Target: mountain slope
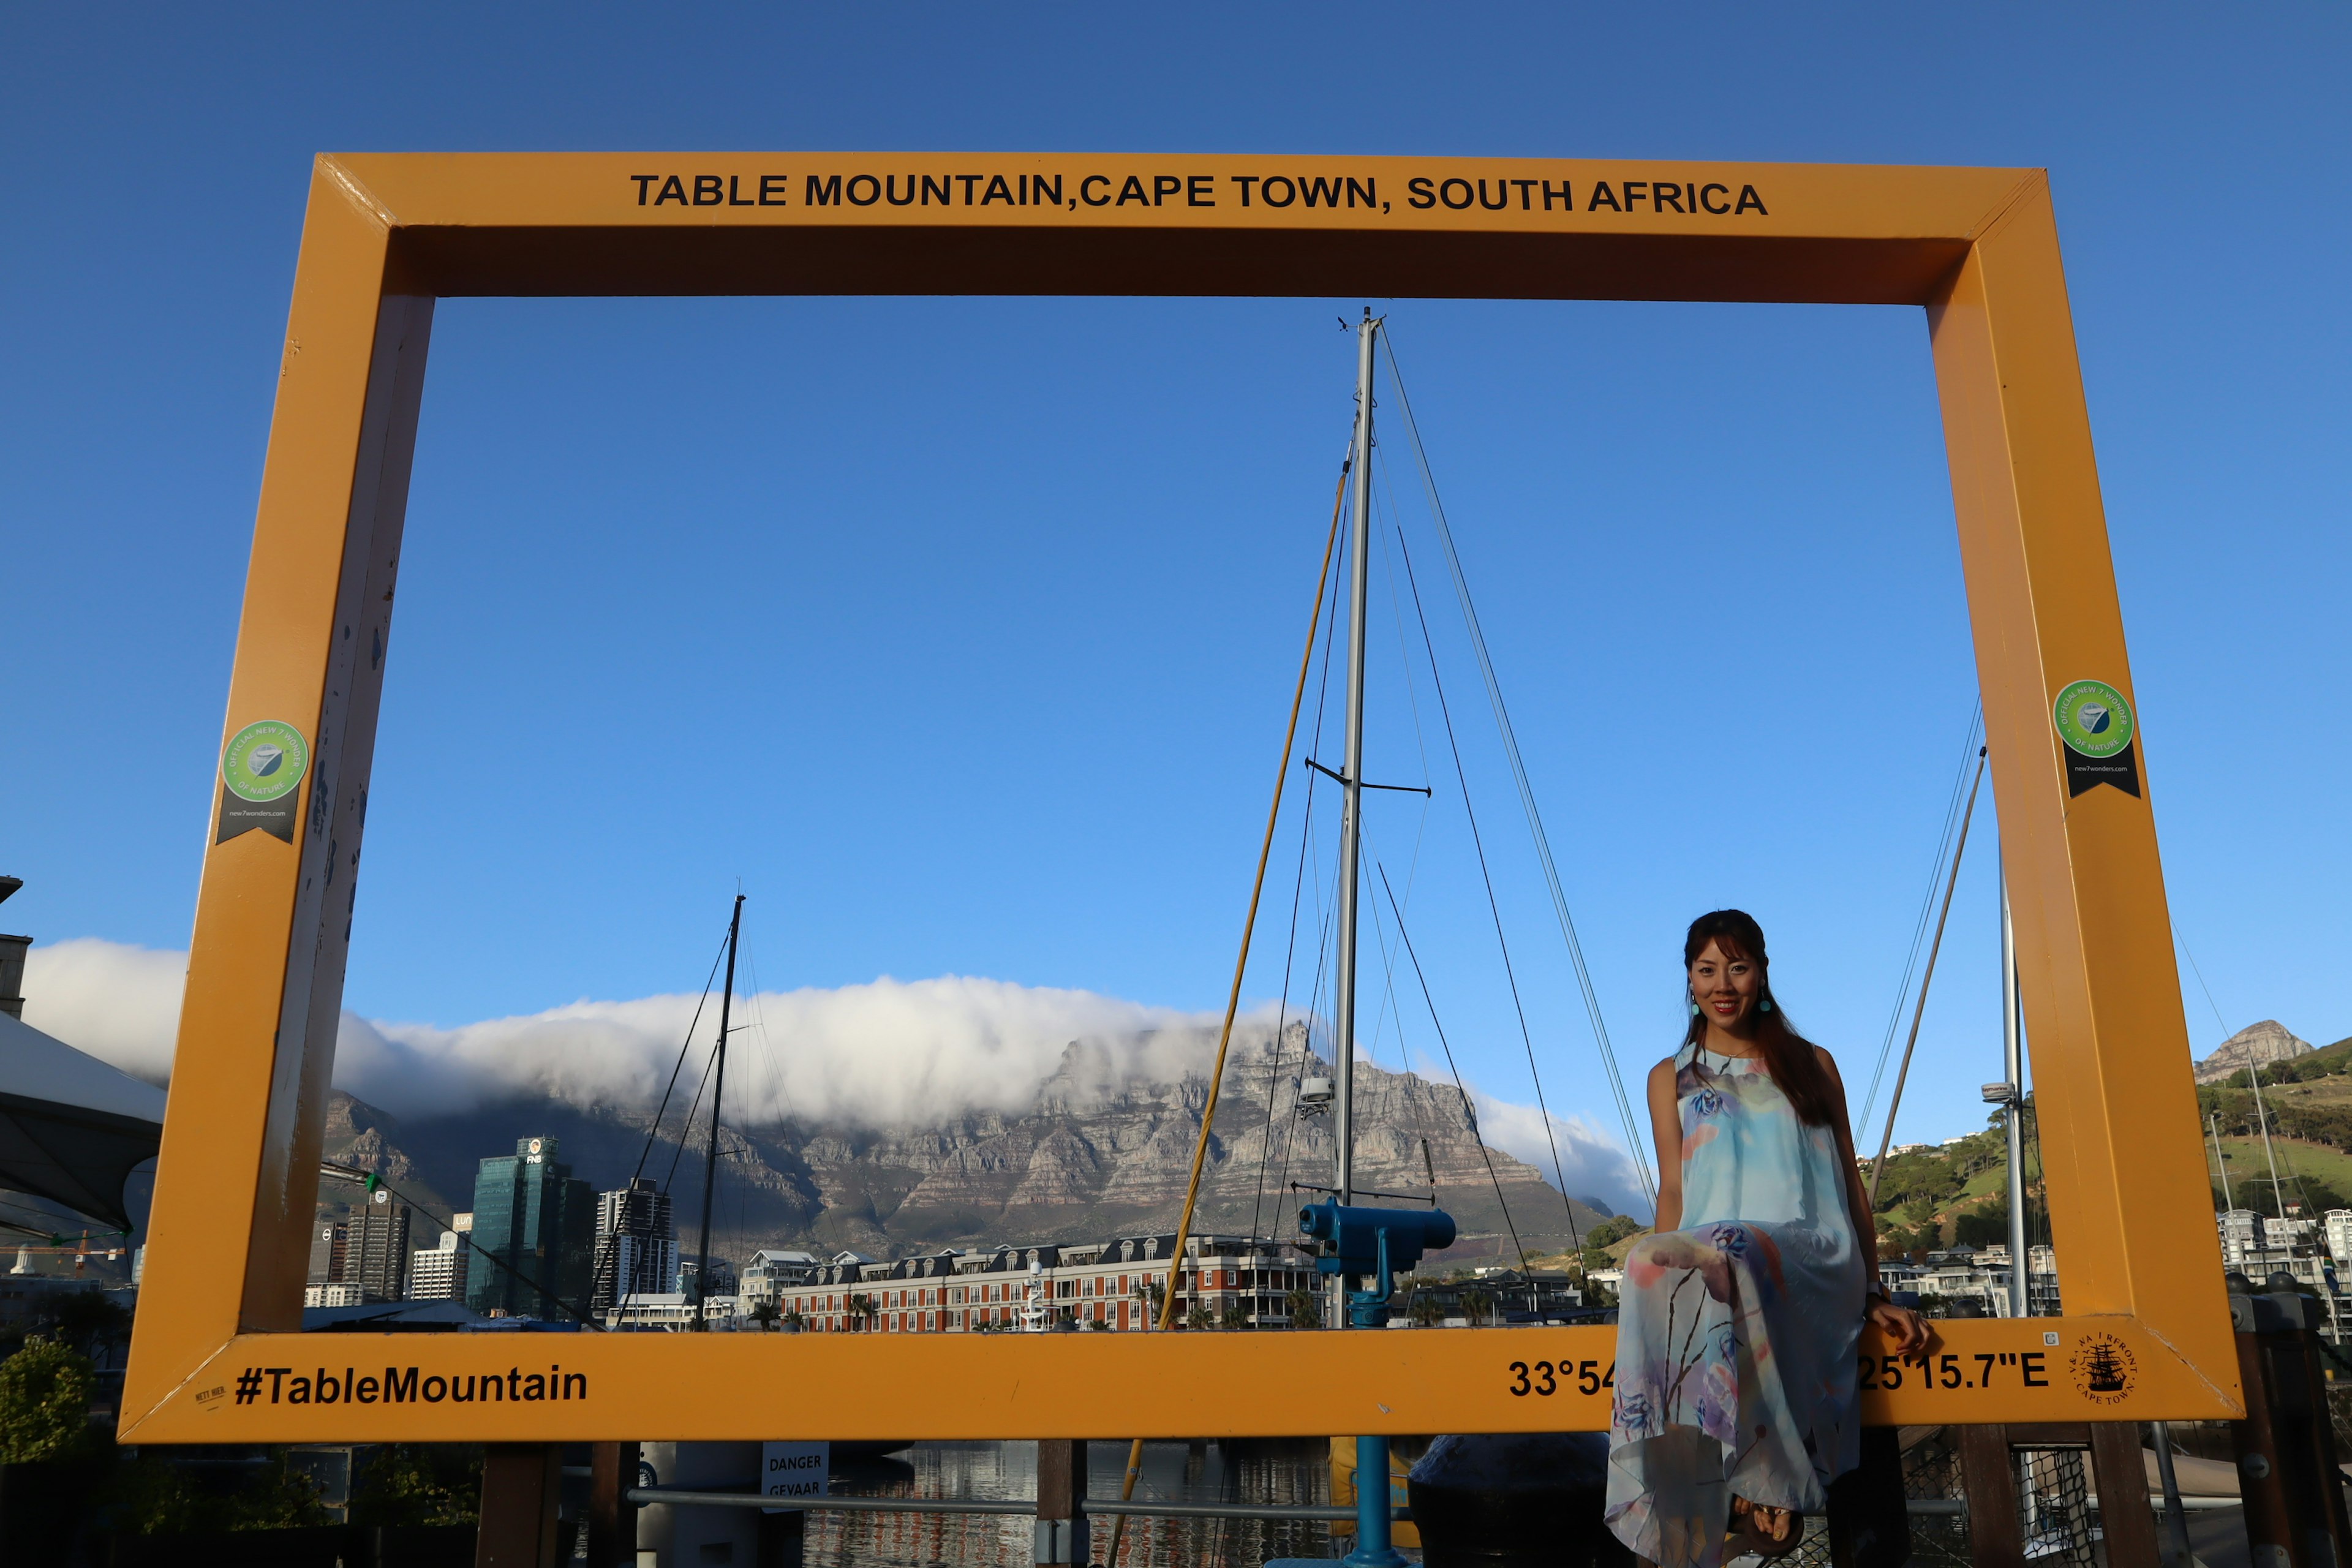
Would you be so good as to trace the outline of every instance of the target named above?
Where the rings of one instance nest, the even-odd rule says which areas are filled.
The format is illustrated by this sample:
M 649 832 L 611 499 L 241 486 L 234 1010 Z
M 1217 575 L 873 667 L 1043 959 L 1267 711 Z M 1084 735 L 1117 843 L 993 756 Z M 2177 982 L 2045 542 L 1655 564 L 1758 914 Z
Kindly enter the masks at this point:
M 747 1128 L 724 1125 L 713 1219 L 713 1251 L 739 1258 L 760 1247 L 792 1246 L 890 1256 L 940 1247 L 1072 1240 L 1172 1227 L 1179 1214 L 1208 1088 L 1199 1074 L 1167 1082 L 1115 1074 L 1101 1046 L 1073 1041 L 1026 1114 L 971 1113 L 934 1126 L 877 1131 L 787 1121 Z M 675 1111 L 647 1152 L 647 1117 L 543 1099 L 438 1118 L 394 1119 L 340 1092 L 331 1112 L 327 1158 L 376 1172 L 438 1213 L 469 1206 L 477 1160 L 511 1152 L 518 1138 L 553 1136 L 573 1173 L 605 1190 L 642 1169 L 674 1192 L 681 1240 L 690 1251 L 699 1210 L 706 1122 L 681 1151 Z M 1510 1253 L 1509 1226 L 1530 1251 L 1568 1244 L 1568 1206 L 1532 1166 L 1481 1143 L 1453 1087 L 1358 1064 L 1358 1184 L 1393 1194 L 1427 1193 L 1433 1170 L 1440 1200 L 1462 1227 L 1461 1257 Z M 1329 1118 L 1296 1115 L 1303 1069 L 1304 1032 L 1293 1028 L 1278 1063 L 1269 1044 L 1235 1045 L 1212 1136 L 1195 1229 L 1291 1235 L 1300 1194 L 1286 1190 L 1285 1180 L 1329 1184 L 1334 1159 Z M 1604 1215 L 1581 1201 L 1573 1206 L 1579 1234 Z

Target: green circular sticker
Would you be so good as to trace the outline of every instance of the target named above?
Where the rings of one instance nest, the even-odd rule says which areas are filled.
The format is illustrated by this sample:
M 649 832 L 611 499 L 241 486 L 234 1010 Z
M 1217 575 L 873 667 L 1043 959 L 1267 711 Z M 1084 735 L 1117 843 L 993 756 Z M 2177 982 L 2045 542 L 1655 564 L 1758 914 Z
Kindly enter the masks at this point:
M 2129 703 L 2116 688 L 2103 681 L 2084 679 L 2072 682 L 2060 692 L 2054 706 L 2054 721 L 2061 738 L 2070 749 L 2087 757 L 2105 758 L 2116 755 L 2131 743 L 2137 727 Z
M 246 801 L 259 804 L 279 800 L 298 786 L 308 767 L 308 746 L 300 732 L 291 725 L 279 721 L 263 721 L 246 726 L 230 740 L 224 751 L 221 772 L 228 790 Z

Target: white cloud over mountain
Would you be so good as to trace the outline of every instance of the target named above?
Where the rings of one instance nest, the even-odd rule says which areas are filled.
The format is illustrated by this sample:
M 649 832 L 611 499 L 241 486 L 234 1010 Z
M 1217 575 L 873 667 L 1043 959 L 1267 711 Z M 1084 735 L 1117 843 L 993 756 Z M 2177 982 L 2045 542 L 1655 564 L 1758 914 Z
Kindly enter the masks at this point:
M 800 1118 L 873 1129 L 921 1125 L 975 1111 L 1018 1114 L 1031 1108 L 1073 1039 L 1101 1047 L 1084 1055 L 1104 1081 L 1076 1086 L 1082 1096 L 1142 1072 L 1160 1079 L 1208 1069 L 1219 1019 L 1081 991 L 957 976 L 760 994 L 737 1000 L 727 1100 L 752 1122 Z M 334 1080 L 338 1087 L 397 1116 L 418 1119 L 541 1096 L 581 1106 L 650 1110 L 662 1096 L 699 999 L 690 994 L 589 1002 L 447 1028 L 341 1016 Z M 169 1079 L 187 955 L 82 937 L 35 947 L 27 957 L 26 1021 L 131 1074 L 159 1084 Z M 1624 1152 L 1582 1120 L 1551 1118 L 1569 1190 L 1635 1207 L 1639 1186 Z M 1540 1111 L 1472 1089 L 1486 1139 L 1551 1175 L 1554 1165 Z M 678 1093 L 691 1099 L 708 1050 L 689 1053 Z M 715 1005 L 693 1026 L 696 1041 L 705 1047 L 717 1028 Z M 1262 1042 L 1272 1019 L 1252 1018 L 1250 1037 Z

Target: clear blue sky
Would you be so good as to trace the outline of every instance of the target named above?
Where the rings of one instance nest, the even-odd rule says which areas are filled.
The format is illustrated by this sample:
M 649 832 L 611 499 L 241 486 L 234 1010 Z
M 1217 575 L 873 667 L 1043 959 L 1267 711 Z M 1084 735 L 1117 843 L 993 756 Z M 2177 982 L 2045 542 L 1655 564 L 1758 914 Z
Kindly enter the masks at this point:
M 1958 16 L 1857 8 L 643 7 L 404 7 L 398 17 L 295 8 L 23 7 L 0 19 L 0 706 L 15 765 L 0 770 L 0 868 L 27 879 L 7 929 L 184 947 L 310 157 L 318 150 L 874 148 L 1601 155 L 2048 165 L 2052 168 L 2176 921 L 2213 994 L 2187 979 L 2195 1044 L 2267 1016 L 2320 1044 L 2349 1034 L 2346 721 L 2347 15 L 2341 9 L 1986 8 Z M 347 1002 L 368 1016 L 446 1023 L 698 985 L 739 877 L 766 986 L 967 973 L 1202 1009 L 1221 1003 L 1349 409 L 1350 300 L 821 300 L 446 302 L 437 319 Z M 1974 687 L 1923 321 L 1916 310 L 1384 301 L 1628 1072 L 1678 1030 L 1678 931 L 1699 909 L 1737 902 L 1762 917 L 1799 1022 L 1864 1070 L 1885 1028 Z M 1370 829 L 1393 873 L 1419 855 L 1413 932 L 1465 1068 L 1498 1094 L 1529 1095 L 1424 677 L 1416 678 L 1437 803 L 1381 799 Z M 1400 490 L 1556 1109 L 1605 1108 L 1594 1058 L 1415 497 Z M 1965 877 L 1905 1136 L 1945 1136 L 1981 1123 L 1974 1087 L 1998 1070 L 1990 856 Z M 1384 568 L 1375 580 L 1373 777 L 1423 777 Z M 1889 757 L 1869 719 L 1894 703 L 1932 741 Z

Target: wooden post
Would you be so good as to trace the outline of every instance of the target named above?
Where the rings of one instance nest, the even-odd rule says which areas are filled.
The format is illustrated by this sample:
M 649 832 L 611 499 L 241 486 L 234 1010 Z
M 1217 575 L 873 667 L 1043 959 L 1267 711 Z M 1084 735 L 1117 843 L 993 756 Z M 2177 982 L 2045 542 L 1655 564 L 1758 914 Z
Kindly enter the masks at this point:
M 1968 1508 L 1970 1552 L 1974 1568 L 2025 1568 L 2015 1468 L 2008 1427 L 1996 1424 L 1958 1426 L 1963 1484 Z
M 2107 1568 L 2158 1568 L 2159 1552 L 2137 1423 L 2101 1422 L 2089 1425 L 2095 1487 L 2098 1494 Z
M 638 1485 L 639 1446 L 633 1442 L 592 1444 L 588 1561 L 590 1568 L 636 1568 L 636 1507 L 626 1500 L 626 1491 Z
M 2247 1417 L 2232 1426 L 2247 1531 L 2257 1568 L 2335 1568 L 2352 1552 L 2352 1523 L 2347 1523 L 2313 1318 L 2316 1304 L 2295 1293 L 2279 1292 L 2230 1297 Z
M 1042 1568 L 1088 1563 L 1091 1554 L 1088 1521 L 1080 1506 L 1086 1494 L 1087 1468 L 1085 1440 L 1040 1440 L 1037 1445 L 1035 1550 L 1033 1561 Z
M 794 1510 L 761 1514 L 760 1521 L 756 1568 L 803 1568 L 805 1546 L 805 1524 L 808 1515 L 803 1510 Z
M 486 1446 L 476 1560 L 477 1568 L 555 1568 L 559 1549 L 558 1512 L 562 1476 L 561 1446 L 540 1444 L 495 1444 Z

